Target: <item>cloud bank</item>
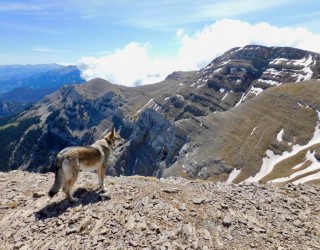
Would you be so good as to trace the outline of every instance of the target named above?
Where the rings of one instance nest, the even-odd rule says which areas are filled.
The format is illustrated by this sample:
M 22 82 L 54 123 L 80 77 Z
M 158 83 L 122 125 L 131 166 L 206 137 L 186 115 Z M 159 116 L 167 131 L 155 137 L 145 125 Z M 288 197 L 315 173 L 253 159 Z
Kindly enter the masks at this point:
M 227 19 L 223 19 L 205 27 L 203 29 L 192 34 L 188 34 L 185 30 L 179 29 L 176 34 L 176 39 L 179 45 L 179 56 L 166 59 L 156 59 L 150 56 L 150 44 L 130 43 L 123 48 L 117 49 L 111 54 L 100 57 L 84 57 L 79 60 L 78 66 L 82 72 L 82 76 L 88 80 L 98 77 L 103 78 L 113 83 L 129 86 L 134 86 L 155 83 L 165 79 L 166 76 L 174 71 L 183 70 L 196 70 L 205 66 L 215 58 L 221 55 L 228 50 L 235 47 L 240 47 L 251 44 L 270 46 L 288 46 L 312 51 L 320 53 L 320 35 L 312 33 L 305 29 L 301 28 L 276 27 L 266 23 L 251 24 L 243 21 Z

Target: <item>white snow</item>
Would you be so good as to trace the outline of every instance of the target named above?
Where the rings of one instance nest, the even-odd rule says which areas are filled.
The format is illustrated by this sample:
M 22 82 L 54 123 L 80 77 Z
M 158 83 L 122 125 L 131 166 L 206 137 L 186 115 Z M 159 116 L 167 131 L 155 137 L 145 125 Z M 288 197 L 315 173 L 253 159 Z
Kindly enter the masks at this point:
M 231 60 L 226 60 L 228 61 L 224 61 L 220 64 L 222 65 L 225 65 L 231 62 Z
M 195 84 L 194 82 L 191 86 L 191 87 L 195 87 L 196 82 Z
M 266 83 L 270 85 L 274 85 L 277 86 L 281 84 L 281 82 L 279 82 L 272 80 L 258 79 L 258 82 L 261 82 Z
M 256 95 L 256 96 L 262 92 L 263 92 L 263 89 L 261 88 L 256 87 L 252 86 L 248 94 L 246 95 L 251 94 L 252 94 L 252 93 Z
M 293 169 L 296 170 L 294 169 L 299 169 L 300 167 L 306 163 L 306 159 L 305 161 L 291 168 Z
M 242 169 L 237 170 L 235 167 L 230 174 L 227 181 L 225 182 L 230 183 L 232 183 L 235 178 L 240 174 L 241 170 Z
M 213 73 L 218 73 L 222 71 L 223 69 L 224 68 L 219 68 L 215 70 L 214 69 Z
M 316 61 L 316 60 L 313 59 L 311 55 L 309 55 L 308 58 L 305 57 L 301 59 L 297 60 L 291 60 L 283 58 L 276 59 L 270 62 L 269 65 L 276 64 L 285 63 L 289 65 L 301 66 L 303 68 L 294 70 L 295 72 L 294 76 L 297 77 L 296 83 L 297 82 L 309 80 L 312 77 L 313 73 L 310 67 L 310 66 L 315 65 Z M 273 69 L 267 69 L 265 73 L 270 72 L 276 76 L 283 73 L 280 72 L 282 71 L 277 72 Z
M 252 86 L 248 92 L 247 93 L 243 93 L 243 94 L 241 98 L 237 104 L 234 106 L 237 106 L 241 104 L 248 96 L 248 95 L 253 94 L 257 95 L 256 96 L 262 92 L 263 90 L 264 89 L 260 88 Z
M 300 146 L 302 145 L 297 144 L 292 146 L 292 150 L 291 152 L 287 152 L 287 151 L 283 152 L 282 155 L 275 155 L 273 151 L 269 150 L 266 151 L 267 157 L 263 157 L 263 163 L 259 172 L 253 177 L 252 176 L 245 180 L 245 181 L 250 182 L 256 182 L 260 180 L 271 172 L 276 164 L 296 154 L 301 151 L 310 147 L 315 144 L 320 143 L 320 113 L 318 110 L 317 112 L 318 116 L 318 120 L 317 124 L 315 128 L 314 134 L 310 141 L 305 145 Z
M 302 170 L 298 171 L 287 177 L 280 178 L 270 181 L 275 183 L 280 182 L 290 181 L 291 180 L 298 176 L 300 176 L 316 170 L 320 170 L 320 165 L 314 156 L 314 152 L 312 153 L 309 149 L 305 156 L 306 160 L 304 162 L 294 167 L 297 169 L 299 165 L 300 167 L 306 162 L 309 161 L 311 162 L 310 166 Z M 293 184 L 298 184 L 303 183 L 310 180 L 316 179 L 320 177 L 320 173 L 315 173 L 317 174 L 310 175 L 298 179 L 293 182 Z M 314 175 L 315 175 L 317 176 L 315 177 Z
M 202 87 L 206 84 L 201 84 L 203 85 L 200 85 L 196 87 L 197 89 Z
M 183 86 L 184 84 L 183 83 L 179 83 L 179 86 Z
M 137 111 L 137 113 L 139 113 L 143 110 L 151 106 L 154 102 L 154 98 L 153 98 L 149 100 L 142 108 Z
M 222 93 L 224 93 L 226 90 L 227 89 L 221 88 L 218 90 Z
M 171 98 L 169 97 L 167 97 L 163 100 L 167 101 Z
M 251 136 L 253 134 L 257 127 L 255 127 L 250 134 Z
M 245 93 L 243 93 L 242 96 L 239 101 L 235 106 L 235 107 L 241 104 L 243 100 L 244 100 L 246 96 L 245 97 Z
M 228 95 L 228 91 L 223 97 L 221 100 L 224 100 Z
M 313 61 L 311 54 L 310 54 L 308 58 L 303 58 L 299 60 L 294 60 L 293 64 L 297 66 L 305 66 L 305 67 L 310 65 Z
M 298 185 L 298 184 L 307 182 L 313 180 L 320 179 L 320 172 L 316 172 L 318 173 L 314 173 L 314 174 L 303 177 L 293 182 L 293 184 Z
M 269 64 L 278 64 L 282 63 L 286 61 L 288 61 L 288 59 L 283 58 L 280 58 L 276 59 L 270 62 Z
M 301 107 L 308 109 L 313 109 L 308 105 L 302 105 L 301 103 L 297 102 L 297 104 Z
M 161 106 L 157 104 L 154 100 L 156 98 L 153 98 L 149 100 L 142 108 L 137 111 L 137 115 L 138 114 L 142 111 L 147 108 L 154 109 L 156 111 L 162 108 L 161 107 Z
M 273 76 L 282 76 L 283 72 L 277 70 L 273 68 L 269 68 L 264 72 L 264 76 L 266 74 L 271 74 Z
M 277 139 L 280 143 L 281 142 L 283 141 L 282 137 L 284 132 L 284 129 L 282 129 L 277 135 Z
M 184 100 L 184 97 L 182 95 L 178 94 L 176 94 L 176 97 L 182 100 Z

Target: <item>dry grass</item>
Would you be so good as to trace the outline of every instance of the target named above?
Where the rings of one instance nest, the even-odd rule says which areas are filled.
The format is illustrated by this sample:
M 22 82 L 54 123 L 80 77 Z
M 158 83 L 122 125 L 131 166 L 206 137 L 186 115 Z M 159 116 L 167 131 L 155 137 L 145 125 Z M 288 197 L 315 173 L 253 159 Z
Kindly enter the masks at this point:
M 317 179 L 306 182 L 306 184 L 310 184 L 309 185 L 311 184 L 314 185 L 320 185 L 320 178 L 318 179 Z
M 156 182 L 160 181 L 155 177 L 151 176 L 141 176 L 135 175 L 133 176 L 128 176 L 127 178 L 140 180 L 145 181 L 152 182 Z
M 312 175 L 320 172 L 320 170 L 313 170 L 315 171 L 311 171 L 301 175 L 296 176 L 296 177 L 291 180 L 285 183 L 293 182 L 300 179 L 310 175 Z
M 4 130 L 10 127 L 16 126 L 15 127 L 19 125 L 20 124 L 16 122 L 14 123 L 10 123 L 3 126 L 0 126 L 0 130 Z

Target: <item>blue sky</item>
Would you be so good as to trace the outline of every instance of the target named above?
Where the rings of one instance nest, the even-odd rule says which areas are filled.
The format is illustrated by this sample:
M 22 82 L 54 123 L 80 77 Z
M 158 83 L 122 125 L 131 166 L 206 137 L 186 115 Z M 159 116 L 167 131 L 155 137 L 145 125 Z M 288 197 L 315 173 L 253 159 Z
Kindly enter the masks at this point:
M 0 45 L 0 64 L 72 63 L 78 64 L 86 78 L 103 77 L 111 81 L 131 86 L 153 82 L 162 79 L 169 71 L 195 69 L 205 66 L 208 62 L 232 47 L 253 43 L 271 46 L 293 46 L 320 52 L 320 1 L 316 0 L 293 1 L 285 0 L 226 0 L 222 1 L 192 0 L 163 1 L 131 0 L 60 0 L 50 1 L 42 0 L 6 1 L 0 0 L 0 30 L 1 34 Z M 122 65 L 133 68 L 123 76 Z

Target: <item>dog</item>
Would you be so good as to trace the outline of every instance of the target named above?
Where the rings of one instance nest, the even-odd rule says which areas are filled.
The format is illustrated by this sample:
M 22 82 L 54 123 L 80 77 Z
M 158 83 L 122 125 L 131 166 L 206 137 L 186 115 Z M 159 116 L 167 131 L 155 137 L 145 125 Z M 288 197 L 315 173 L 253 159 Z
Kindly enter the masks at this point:
M 80 170 L 85 170 L 89 171 L 96 170 L 98 175 L 99 185 L 101 191 L 104 191 L 104 180 L 108 159 L 112 151 L 118 146 L 123 145 L 124 141 L 119 134 L 115 132 L 114 126 L 112 126 L 111 130 L 104 138 L 99 140 L 88 146 L 84 147 L 80 146 L 68 147 L 64 149 L 57 154 L 56 163 L 55 180 L 53 185 L 49 192 L 51 198 L 59 192 L 61 188 L 69 200 L 75 203 L 78 199 L 73 197 L 73 193 L 71 190 L 76 181 L 79 174 Z

